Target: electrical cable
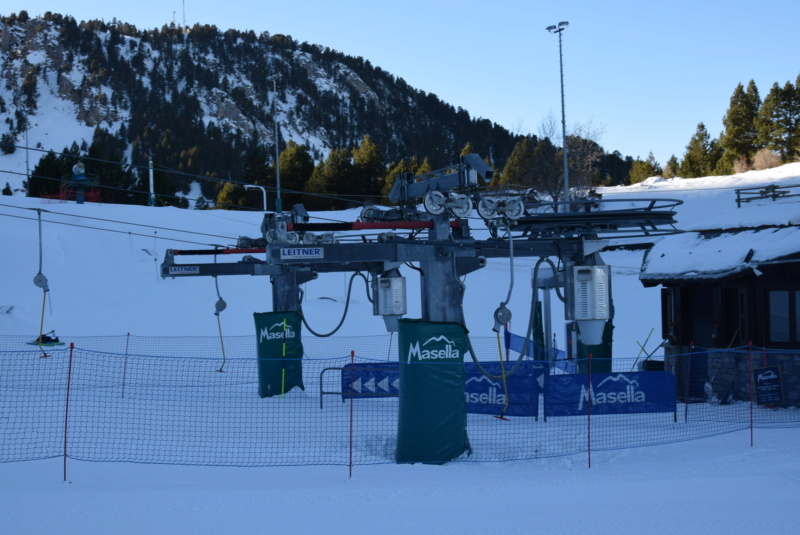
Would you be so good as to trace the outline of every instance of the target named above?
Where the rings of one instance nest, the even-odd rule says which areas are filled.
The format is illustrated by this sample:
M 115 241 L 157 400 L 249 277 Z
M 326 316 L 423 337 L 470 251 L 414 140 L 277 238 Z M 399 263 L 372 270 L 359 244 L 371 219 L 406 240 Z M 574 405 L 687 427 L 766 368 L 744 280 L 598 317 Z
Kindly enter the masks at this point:
M 121 234 L 150 238 L 154 238 L 154 236 L 150 235 L 103 228 L 56 221 L 48 220 L 42 220 L 49 223 L 75 227 Z M 154 239 L 158 239 L 190 244 L 208 246 L 214 246 L 215 244 L 178 239 L 179 238 L 172 238 L 157 236 Z M 33 218 L 0 213 L 1 216 L 27 220 L 36 220 Z
M 513 240 L 513 236 L 511 235 L 511 231 L 507 221 L 506 222 L 506 229 L 508 237 L 509 243 L 510 274 L 510 282 L 507 296 L 505 301 L 501 302 L 501 307 L 506 306 L 510 301 L 514 285 L 514 261 Z
M 84 215 L 63 213 L 50 210 L 46 210 L 46 212 L 55 215 L 78 218 L 124 225 L 135 226 L 181 233 L 213 237 L 235 240 L 237 239 L 233 237 L 198 232 L 145 224 L 94 217 Z M 21 209 L 26 210 L 31 210 L 28 208 L 0 203 L 0 207 Z
M 356 276 L 360 276 L 364 279 L 367 290 L 367 297 L 371 303 L 372 299 L 369 294 L 369 282 L 366 276 L 359 271 L 354 273 L 350 278 L 346 295 L 346 303 L 342 318 L 337 326 L 330 333 L 324 334 L 315 332 L 309 325 L 306 320 L 301 305 L 300 310 L 303 323 L 310 333 L 317 337 L 323 338 L 332 336 L 334 334 L 340 329 L 344 322 L 349 308 L 352 285 Z

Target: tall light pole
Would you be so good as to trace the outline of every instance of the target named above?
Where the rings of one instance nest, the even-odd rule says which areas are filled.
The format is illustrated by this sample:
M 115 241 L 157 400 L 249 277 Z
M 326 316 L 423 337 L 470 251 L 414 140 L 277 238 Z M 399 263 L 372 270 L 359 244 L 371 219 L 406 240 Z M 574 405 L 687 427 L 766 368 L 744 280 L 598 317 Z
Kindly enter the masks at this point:
M 273 81 L 273 92 L 274 92 L 272 105 L 275 133 L 275 160 L 276 182 L 276 188 L 277 192 L 276 197 L 276 213 L 280 214 L 282 211 L 281 190 L 280 183 L 279 155 L 279 135 L 278 122 L 276 110 L 277 91 L 276 86 L 278 75 L 273 75 L 267 79 Z
M 566 20 L 554 25 L 549 26 L 545 29 L 551 33 L 558 34 L 559 44 L 560 79 L 561 91 L 561 105 L 562 123 L 563 165 L 563 173 L 564 201 L 568 203 L 570 199 L 569 187 L 568 168 L 567 141 L 564 96 L 564 83 L 563 64 L 562 41 L 562 32 L 570 25 Z M 569 205 L 565 204 L 566 211 L 569 211 Z

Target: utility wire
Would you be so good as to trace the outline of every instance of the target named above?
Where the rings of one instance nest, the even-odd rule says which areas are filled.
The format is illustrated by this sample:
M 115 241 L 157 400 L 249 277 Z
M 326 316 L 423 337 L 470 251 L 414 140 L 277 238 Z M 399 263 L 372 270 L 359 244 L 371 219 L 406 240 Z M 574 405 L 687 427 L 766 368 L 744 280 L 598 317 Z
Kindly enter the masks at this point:
M 189 234 L 236 240 L 234 237 L 210 234 L 159 226 L 107 219 L 75 214 L 69 214 L 47 210 L 42 210 L 50 214 L 93 220 L 123 225 L 136 226 L 160 230 Z M 24 209 L 27 210 L 31 210 L 28 208 L 10 205 L 0 203 L 0 207 Z
M 70 226 L 80 228 L 102 231 L 127 235 L 158 239 L 204 246 L 214 246 L 215 244 L 185 240 L 176 238 L 172 238 L 131 232 L 129 231 L 116 230 L 85 225 L 48 220 L 41 220 L 47 223 Z M 0 213 L 0 216 L 9 217 L 19 219 L 36 221 L 36 218 Z

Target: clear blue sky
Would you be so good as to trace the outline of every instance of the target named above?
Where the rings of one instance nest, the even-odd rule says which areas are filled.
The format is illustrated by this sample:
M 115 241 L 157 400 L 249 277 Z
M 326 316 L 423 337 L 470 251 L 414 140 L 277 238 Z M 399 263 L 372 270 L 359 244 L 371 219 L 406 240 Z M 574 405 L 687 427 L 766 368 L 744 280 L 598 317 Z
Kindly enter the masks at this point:
M 487 118 L 515 132 L 536 134 L 548 116 L 561 121 L 558 38 L 544 29 L 563 20 L 571 23 L 563 35 L 566 114 L 568 130 L 580 123 L 604 132 L 599 142 L 607 150 L 645 159 L 651 150 L 662 166 L 673 153 L 680 159 L 699 122 L 703 121 L 714 138 L 722 131 L 722 120 L 736 85 L 754 79 L 763 98 L 774 83 L 795 82 L 800 72 L 798 25 L 800 18 L 800 1 L 680 0 L 653 2 L 638 0 L 569 0 L 565 1 L 503 0 L 492 2 L 469 0 L 405 0 L 396 3 L 377 0 L 245 0 L 222 2 L 190 0 L 139 0 L 130 2 L 37 0 L 11 1 L 0 12 L 5 15 L 24 9 L 33 17 L 48 11 L 71 15 L 79 20 L 117 18 L 145 30 L 185 19 L 187 23 L 215 24 L 218 28 L 287 34 L 298 40 L 330 47 L 348 55 L 361 56 L 412 85 L 478 117 Z

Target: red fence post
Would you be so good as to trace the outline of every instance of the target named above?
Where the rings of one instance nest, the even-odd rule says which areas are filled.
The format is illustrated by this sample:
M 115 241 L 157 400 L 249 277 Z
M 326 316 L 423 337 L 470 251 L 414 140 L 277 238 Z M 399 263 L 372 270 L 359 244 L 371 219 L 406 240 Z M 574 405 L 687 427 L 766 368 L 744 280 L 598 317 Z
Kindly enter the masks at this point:
M 64 426 L 63 455 L 63 481 L 67 482 L 67 454 L 68 432 L 68 423 L 69 407 L 71 384 L 71 380 L 74 344 L 75 343 L 70 343 L 70 349 L 68 365 L 68 372 L 66 390 L 66 392 Z

